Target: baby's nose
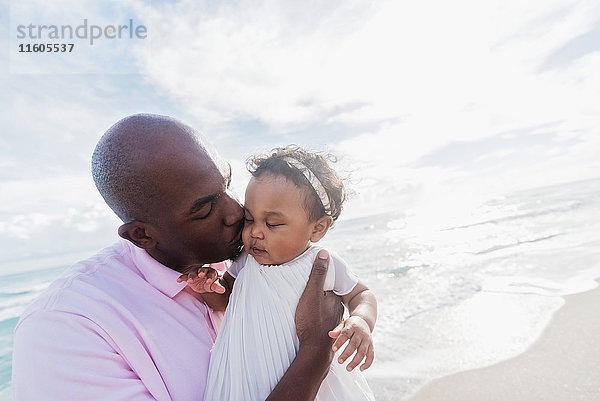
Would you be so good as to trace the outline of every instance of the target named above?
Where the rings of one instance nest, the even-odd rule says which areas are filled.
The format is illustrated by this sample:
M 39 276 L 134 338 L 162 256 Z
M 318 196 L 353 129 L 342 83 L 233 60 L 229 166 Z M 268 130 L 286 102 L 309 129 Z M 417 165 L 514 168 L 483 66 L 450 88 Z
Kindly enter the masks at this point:
M 250 233 L 253 238 L 262 239 L 263 237 L 263 235 L 262 230 L 258 229 L 255 225 L 253 228 L 252 226 Z

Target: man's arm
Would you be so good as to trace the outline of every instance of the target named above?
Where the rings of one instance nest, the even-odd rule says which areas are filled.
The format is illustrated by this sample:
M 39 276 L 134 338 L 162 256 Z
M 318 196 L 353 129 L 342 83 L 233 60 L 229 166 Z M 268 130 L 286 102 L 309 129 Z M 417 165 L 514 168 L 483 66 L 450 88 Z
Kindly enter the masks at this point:
M 324 293 L 323 288 L 329 262 L 329 253 L 322 249 L 315 260 L 307 285 L 299 302 L 296 312 L 296 328 L 299 340 L 299 350 L 294 360 L 266 401 L 308 401 L 314 399 L 321 384 L 328 372 L 333 357 L 332 346 L 333 340 L 328 335 L 329 330 L 337 326 L 343 314 L 343 308 L 340 297 L 330 292 Z
M 12 387 L 15 401 L 54 400 L 128 401 L 149 401 L 158 399 L 170 399 L 165 389 L 159 387 L 149 390 L 139 377 L 115 350 L 99 327 L 83 316 L 64 312 L 50 311 L 39 311 L 27 317 L 18 324 L 14 338 Z

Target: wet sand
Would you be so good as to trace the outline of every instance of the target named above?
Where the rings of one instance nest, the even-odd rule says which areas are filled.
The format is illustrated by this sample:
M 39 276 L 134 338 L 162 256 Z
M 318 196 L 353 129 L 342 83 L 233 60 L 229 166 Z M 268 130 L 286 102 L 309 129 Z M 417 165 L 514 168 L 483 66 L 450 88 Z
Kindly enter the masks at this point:
M 552 320 L 539 339 L 525 352 L 513 358 L 488 367 L 458 373 L 431 381 L 407 401 L 593 401 L 600 400 L 600 287 L 584 293 L 567 296 L 565 305 L 556 312 Z

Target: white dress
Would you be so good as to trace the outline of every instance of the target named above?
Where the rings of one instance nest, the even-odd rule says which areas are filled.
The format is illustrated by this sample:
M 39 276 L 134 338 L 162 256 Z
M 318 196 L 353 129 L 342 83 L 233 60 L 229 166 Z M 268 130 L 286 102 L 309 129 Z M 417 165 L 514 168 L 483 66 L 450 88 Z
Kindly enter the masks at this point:
M 306 285 L 316 254 L 321 248 L 313 246 L 292 261 L 281 265 L 261 265 L 251 256 L 243 253 L 228 270 L 236 279 L 222 325 L 211 354 L 205 401 L 264 401 L 289 367 L 297 352 L 299 344 L 295 329 L 295 312 L 300 297 Z M 343 400 L 374 400 L 373 394 L 357 368 L 350 372 L 334 358 L 328 374 L 323 382 L 315 399 L 320 401 Z M 345 262 L 332 253 L 324 290 L 332 290 L 340 296 L 349 293 L 357 283 L 357 278 L 347 270 Z

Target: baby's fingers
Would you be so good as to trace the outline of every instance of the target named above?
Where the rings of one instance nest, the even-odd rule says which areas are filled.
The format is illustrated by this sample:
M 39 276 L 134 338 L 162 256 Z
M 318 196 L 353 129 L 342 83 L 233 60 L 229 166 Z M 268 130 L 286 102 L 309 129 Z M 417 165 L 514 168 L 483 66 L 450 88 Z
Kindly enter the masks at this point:
M 346 322 L 342 322 L 332 330 L 328 332 L 329 337 L 333 338 L 337 338 L 340 334 L 344 326 L 344 323 Z
M 372 345 L 370 345 L 367 351 L 365 363 L 364 363 L 360 366 L 360 370 L 363 371 L 369 368 L 371 365 L 374 359 L 374 350 Z
M 179 282 L 177 283 L 183 282 L 188 280 L 188 276 L 187 274 L 183 274 L 179 276 L 176 281 Z
M 352 336 L 348 344 L 338 359 L 338 363 L 342 364 L 343 363 L 345 362 L 347 358 L 351 356 L 357 349 L 360 344 L 360 338 L 359 340 L 357 336 Z M 344 335 L 344 331 L 343 330 L 342 335 Z
M 219 276 L 218 272 L 214 269 L 209 267 L 203 267 L 198 270 L 198 286 L 200 286 L 203 292 L 214 292 L 220 294 L 224 293 L 226 290 L 218 280 Z
M 200 280 L 200 284 L 205 292 L 219 292 L 212 289 L 215 282 L 219 277 L 217 273 L 214 269 L 205 267 L 198 269 L 198 279 Z M 215 288 L 220 287 L 218 284 Z
M 357 351 L 352 360 L 347 366 L 346 369 L 349 371 L 351 371 L 366 357 L 369 346 L 364 343 L 363 341 L 357 349 Z
M 216 293 L 221 294 L 225 293 L 226 290 L 224 286 L 217 280 L 218 281 L 215 281 L 211 284 L 210 289 L 211 291 Z
M 343 330 L 344 321 L 333 330 L 329 332 L 329 336 L 336 339 L 332 346 L 332 350 L 335 352 L 342 347 L 351 336 L 352 333 L 348 330 Z
M 186 281 L 190 284 L 195 282 L 198 278 L 198 276 L 196 272 L 194 271 L 192 271 L 187 274 L 187 279 Z

